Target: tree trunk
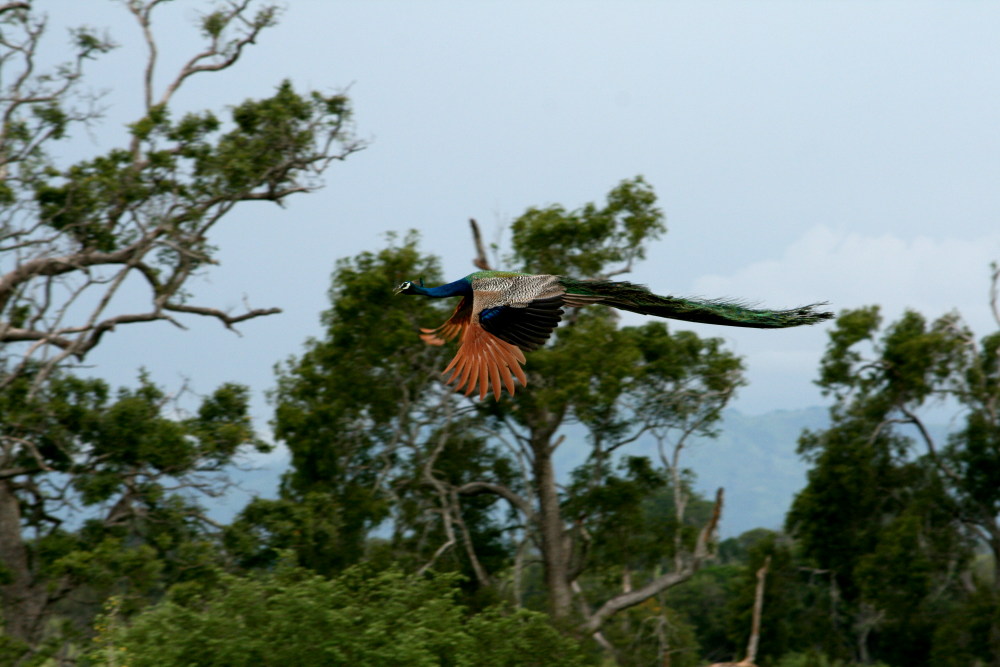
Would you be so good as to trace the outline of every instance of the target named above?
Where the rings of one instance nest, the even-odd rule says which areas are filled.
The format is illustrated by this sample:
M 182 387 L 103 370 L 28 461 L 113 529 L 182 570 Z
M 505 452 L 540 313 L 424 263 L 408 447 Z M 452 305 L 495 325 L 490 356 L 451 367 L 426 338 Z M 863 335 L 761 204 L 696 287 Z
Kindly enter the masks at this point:
M 542 559 L 550 613 L 554 619 L 567 619 L 571 614 L 572 592 L 568 578 L 569 568 L 569 551 L 562 518 L 555 475 L 551 458 L 551 449 L 548 438 L 540 438 L 532 442 L 534 483 L 538 501 L 538 527 L 541 539 Z
M 994 605 L 1000 604 L 1000 531 L 992 530 L 989 542 L 993 557 L 994 567 L 994 571 L 992 592 Z M 992 665 L 995 667 L 1000 667 L 1000 622 L 996 620 L 990 625 L 988 640 L 990 649 L 992 655 Z
M 0 589 L 0 599 L 3 605 L 4 633 L 31 646 L 37 640 L 46 603 L 45 589 L 33 584 L 28 552 L 22 536 L 20 504 L 10 480 L 0 480 L 0 563 L 3 569 L 3 578 L 6 582 Z

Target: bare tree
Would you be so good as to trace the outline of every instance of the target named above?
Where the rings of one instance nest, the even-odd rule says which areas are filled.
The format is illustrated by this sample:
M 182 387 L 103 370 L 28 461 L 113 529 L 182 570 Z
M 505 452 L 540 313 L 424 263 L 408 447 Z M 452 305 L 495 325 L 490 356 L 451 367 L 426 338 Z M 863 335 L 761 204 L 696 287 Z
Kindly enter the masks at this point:
M 752 613 L 751 632 L 748 641 L 746 655 L 744 659 L 738 662 L 713 663 L 710 667 L 754 667 L 759 646 L 760 633 L 766 577 L 770 563 L 770 556 L 767 556 L 763 564 L 756 573 L 757 582 Z

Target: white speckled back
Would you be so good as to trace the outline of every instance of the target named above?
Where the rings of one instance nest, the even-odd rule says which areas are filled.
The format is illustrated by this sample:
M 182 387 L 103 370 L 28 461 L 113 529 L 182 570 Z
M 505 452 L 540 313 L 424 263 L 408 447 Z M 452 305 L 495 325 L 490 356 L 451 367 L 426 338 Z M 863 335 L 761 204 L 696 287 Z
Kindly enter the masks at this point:
M 558 283 L 558 276 L 550 275 L 525 275 L 521 276 L 508 276 L 477 279 L 472 282 L 472 288 L 474 292 L 474 312 L 479 312 L 483 309 L 507 305 L 518 307 L 523 307 L 533 300 L 540 298 L 553 296 L 564 292 L 564 288 Z

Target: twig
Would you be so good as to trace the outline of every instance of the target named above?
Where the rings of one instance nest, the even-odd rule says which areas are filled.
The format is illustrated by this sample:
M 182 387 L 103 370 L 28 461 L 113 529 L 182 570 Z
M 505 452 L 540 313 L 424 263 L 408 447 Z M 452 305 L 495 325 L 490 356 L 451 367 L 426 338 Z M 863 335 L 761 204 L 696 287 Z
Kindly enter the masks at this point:
M 477 253 L 477 255 L 472 262 L 475 266 L 481 270 L 491 270 L 482 241 L 480 232 L 476 219 L 470 218 L 469 222 L 472 230 L 473 238 Z

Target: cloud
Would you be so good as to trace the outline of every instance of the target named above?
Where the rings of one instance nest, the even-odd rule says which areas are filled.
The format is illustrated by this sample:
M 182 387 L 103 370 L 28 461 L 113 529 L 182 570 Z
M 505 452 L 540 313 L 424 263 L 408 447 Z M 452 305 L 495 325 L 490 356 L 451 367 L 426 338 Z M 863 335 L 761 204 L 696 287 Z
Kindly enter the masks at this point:
M 811 229 L 788 247 L 780 258 L 752 263 L 729 275 L 705 275 L 694 281 L 696 291 L 706 294 L 765 294 L 769 303 L 795 305 L 820 299 L 829 301 L 835 310 L 880 304 L 888 317 L 894 317 L 908 307 L 932 317 L 957 309 L 980 334 L 992 328 L 988 307 L 989 267 L 991 261 L 1000 261 L 1000 232 L 985 233 L 977 238 L 932 238 L 925 236 L 903 239 L 889 234 L 875 235 L 835 231 L 823 225 Z
M 934 238 L 923 236 L 906 239 L 887 234 L 873 235 L 835 230 L 817 225 L 787 247 L 779 258 L 751 263 L 727 275 L 703 275 L 693 282 L 695 293 L 712 296 L 766 295 L 766 305 L 780 307 L 827 300 L 834 311 L 874 304 L 880 305 L 887 321 L 895 320 L 908 307 L 933 318 L 956 309 L 979 336 L 996 330 L 988 305 L 990 261 L 1000 261 L 1000 232 L 989 232 L 975 238 Z M 761 412 L 774 409 L 792 409 L 825 403 L 813 383 L 827 340 L 828 325 L 797 330 L 775 331 L 699 329 L 699 334 L 725 337 L 734 351 L 745 358 L 750 386 L 742 390 L 735 407 L 748 412 Z

